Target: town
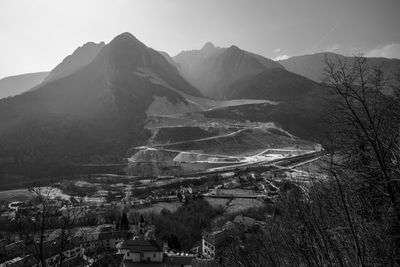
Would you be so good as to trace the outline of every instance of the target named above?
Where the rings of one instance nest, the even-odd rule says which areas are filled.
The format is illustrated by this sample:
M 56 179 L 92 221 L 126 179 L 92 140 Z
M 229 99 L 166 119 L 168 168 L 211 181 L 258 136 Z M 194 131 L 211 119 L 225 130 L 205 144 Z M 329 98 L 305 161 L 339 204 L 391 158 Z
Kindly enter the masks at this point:
M 308 151 L 299 154 L 297 150 L 281 150 L 268 153 L 281 153 L 279 157 L 267 160 L 263 156 L 261 160 L 215 168 L 185 176 L 163 176 L 151 177 L 104 174 L 81 175 L 74 178 L 27 189 L 18 189 L 22 194 L 19 199 L 2 200 L 0 223 L 1 227 L 1 252 L 2 266 L 41 266 L 58 266 L 61 258 L 64 266 L 99 266 L 105 261 L 128 266 L 143 266 L 138 264 L 151 263 L 155 266 L 202 266 L 216 262 L 221 256 L 219 250 L 237 229 L 250 229 L 263 226 L 264 222 L 242 215 L 248 210 L 262 208 L 266 205 L 271 205 L 282 190 L 305 190 L 311 178 L 324 179 L 324 174 L 314 172 L 316 166 L 324 156 L 324 150 Z M 154 218 L 177 212 L 197 203 L 207 206 L 215 214 L 197 234 L 198 240 L 194 240 L 193 244 L 180 244 L 181 240 L 174 235 L 164 236 L 157 227 L 163 222 Z M 46 218 L 40 216 L 46 213 Z

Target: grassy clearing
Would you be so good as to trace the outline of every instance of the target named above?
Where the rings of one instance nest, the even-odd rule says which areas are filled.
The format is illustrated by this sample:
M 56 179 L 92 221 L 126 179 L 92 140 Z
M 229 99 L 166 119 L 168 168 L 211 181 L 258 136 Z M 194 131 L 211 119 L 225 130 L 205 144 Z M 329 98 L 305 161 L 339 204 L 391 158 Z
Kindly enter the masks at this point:
M 235 198 L 229 203 L 225 211 L 227 212 L 225 213 L 233 213 L 246 210 L 252 208 L 260 207 L 263 205 L 263 201 L 255 199 L 249 199 L 239 198 Z
M 175 212 L 181 205 L 181 203 L 177 202 L 159 202 L 146 207 L 134 210 L 133 209 L 134 212 L 145 213 L 154 213 L 158 214 L 162 211 L 160 210 L 166 209 L 172 212 Z
M 255 199 L 235 198 L 232 199 L 228 198 L 205 198 L 209 204 L 215 208 L 223 206 L 225 213 L 230 214 L 228 213 L 233 213 L 246 210 L 251 208 L 260 207 L 263 205 L 263 201 Z
M 219 207 L 221 206 L 225 208 L 225 207 L 230 200 L 229 198 L 207 198 L 207 197 L 205 198 L 210 205 L 215 208 Z
M 0 201 L 8 201 L 6 202 L 13 201 L 23 201 L 30 200 L 33 196 L 33 194 L 26 189 L 16 189 L 12 190 L 0 191 Z

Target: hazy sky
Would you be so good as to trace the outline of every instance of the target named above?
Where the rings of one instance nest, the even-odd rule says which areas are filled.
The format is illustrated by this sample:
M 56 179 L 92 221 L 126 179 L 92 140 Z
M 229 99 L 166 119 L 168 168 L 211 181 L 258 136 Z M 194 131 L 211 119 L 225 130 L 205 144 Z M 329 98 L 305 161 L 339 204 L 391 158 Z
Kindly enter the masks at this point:
M 115 36 L 126 31 L 130 32 L 147 45 L 156 49 L 166 51 L 172 56 L 183 50 L 197 49 L 202 47 L 205 42 L 210 41 L 219 46 L 229 46 L 234 44 L 244 49 L 272 58 L 278 58 L 322 51 L 330 51 L 345 54 L 351 54 L 362 52 L 369 56 L 383 56 L 400 58 L 400 0 L 140 0 L 0 0 L 0 77 L 24 73 L 50 70 L 66 56 L 87 41 L 108 42 Z

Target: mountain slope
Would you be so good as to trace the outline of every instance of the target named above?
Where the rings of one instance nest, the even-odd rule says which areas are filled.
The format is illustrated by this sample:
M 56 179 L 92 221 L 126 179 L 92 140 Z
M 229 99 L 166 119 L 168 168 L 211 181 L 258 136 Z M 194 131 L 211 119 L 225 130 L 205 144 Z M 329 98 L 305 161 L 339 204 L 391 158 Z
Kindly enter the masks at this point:
M 297 101 L 311 93 L 319 91 L 321 87 L 320 85 L 300 75 L 281 69 L 276 68 L 274 69 L 268 69 L 255 75 L 250 75 L 238 80 L 229 86 L 226 91 L 226 97 L 229 99 L 238 99 L 242 98 L 257 99 L 264 99 L 281 102 L 281 101 L 290 102 Z
M 171 65 L 176 66 L 176 65 L 172 57 L 167 53 L 163 51 L 158 51 L 163 57 L 164 55 L 164 57 Z
M 328 52 L 318 53 L 310 55 L 295 56 L 285 60 L 277 61 L 282 65 L 289 71 L 296 73 L 308 78 L 317 82 L 323 81 L 324 75 L 324 70 L 326 66 L 325 61 L 326 58 L 333 61 L 338 60 L 346 60 L 350 63 L 353 62 L 353 57 L 345 57 L 345 56 Z M 398 71 L 400 68 L 400 59 L 374 58 L 368 58 L 369 66 L 380 66 L 384 72 L 388 73 L 394 71 Z
M 200 92 L 183 79 L 176 68 L 170 64 L 162 55 L 146 46 L 129 33 L 125 33 L 116 37 L 98 53 L 92 62 L 66 77 L 47 82 L 32 91 L 23 94 L 13 98 L 0 100 L 0 136 L 3 146 L 9 150 L 8 155 L 17 154 L 25 160 L 49 160 L 90 161 L 95 155 L 103 157 L 108 155 L 121 156 L 127 148 L 133 145 L 142 143 L 147 138 L 147 133 L 143 128 L 143 123 L 146 117 L 146 111 L 152 103 L 158 99 L 162 99 L 170 104 L 190 108 L 191 104 L 186 101 L 185 95 L 201 96 Z M 21 148 L 17 151 L 10 145 L 17 142 Z
M 259 105 L 251 107 L 247 107 L 227 108 L 228 114 L 232 112 L 234 116 L 241 117 L 246 120 L 255 121 L 275 122 L 288 132 L 306 140 L 316 141 L 323 144 L 323 137 L 325 134 L 326 124 L 326 101 L 330 90 L 324 86 L 302 76 L 283 69 L 270 69 L 255 75 L 243 78 L 229 86 L 227 91 L 229 99 L 237 99 L 245 96 L 252 99 L 266 99 L 279 103 L 275 105 Z
M 91 62 L 105 45 L 104 42 L 97 43 L 89 42 L 80 47 L 78 47 L 72 54 L 68 56 L 50 72 L 50 74 L 46 77 L 45 82 L 47 82 L 61 78 L 67 76 L 85 66 Z
M 227 48 L 219 48 L 208 42 L 201 50 L 184 51 L 175 56 L 174 59 L 182 75 L 196 87 L 200 89 L 205 95 L 214 98 L 225 98 L 226 90 L 233 82 L 250 75 L 254 75 L 262 72 L 267 69 L 276 68 L 283 68 L 281 65 L 273 61 L 243 50 L 235 46 Z
M 39 72 L 37 73 L 31 73 L 13 76 L 6 77 L 0 80 L 0 99 L 6 97 L 10 96 L 14 96 L 25 92 L 41 83 L 44 79 L 50 72 Z
M 276 104 L 256 104 L 233 107 L 224 107 L 215 109 L 211 111 L 203 112 L 204 115 L 213 118 L 224 118 L 236 119 L 240 118 L 246 121 L 252 121 L 275 122 L 279 124 L 286 130 L 295 135 L 307 140 L 313 140 L 319 142 L 324 128 L 324 97 L 327 93 L 327 88 L 307 78 L 287 70 L 281 65 L 276 62 L 258 55 L 242 50 L 234 45 L 228 48 L 218 48 L 209 43 L 200 50 L 183 52 L 174 57 L 180 71 L 185 78 L 200 89 L 206 95 L 212 98 L 233 100 L 234 99 L 250 99 L 274 101 Z

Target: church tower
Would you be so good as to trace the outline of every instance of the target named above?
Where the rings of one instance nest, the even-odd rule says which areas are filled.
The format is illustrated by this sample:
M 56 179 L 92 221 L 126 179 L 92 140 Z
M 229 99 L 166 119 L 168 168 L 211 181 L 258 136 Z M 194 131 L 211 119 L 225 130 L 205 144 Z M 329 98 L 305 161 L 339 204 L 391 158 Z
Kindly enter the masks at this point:
M 141 215 L 139 222 L 138 229 L 139 227 L 139 236 L 142 236 L 143 237 L 146 231 L 146 225 L 143 215 Z

